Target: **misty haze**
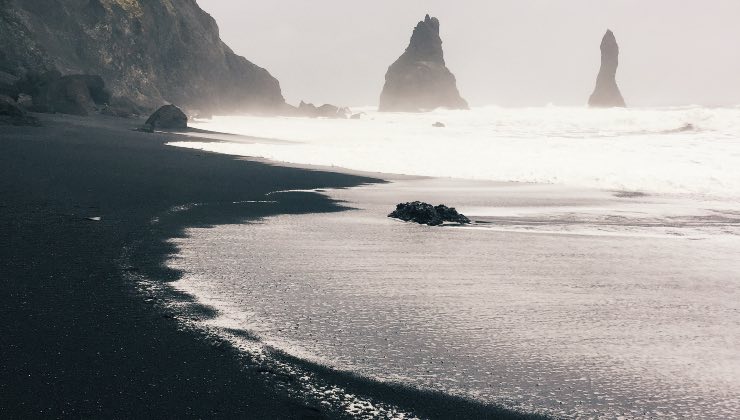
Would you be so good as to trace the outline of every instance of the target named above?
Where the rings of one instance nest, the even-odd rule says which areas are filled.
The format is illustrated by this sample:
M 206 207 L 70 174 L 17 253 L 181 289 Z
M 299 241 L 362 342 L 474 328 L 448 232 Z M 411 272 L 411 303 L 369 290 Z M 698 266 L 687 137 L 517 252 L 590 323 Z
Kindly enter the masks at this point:
M 557 2 L 508 0 L 468 1 L 463 4 L 440 0 L 384 1 L 361 3 L 327 0 L 317 4 L 298 0 L 235 4 L 218 0 L 202 0 L 198 3 L 219 21 L 222 37 L 237 52 L 268 68 L 281 82 L 287 98 L 294 103 L 303 99 L 358 106 L 376 105 L 386 69 L 398 56 L 416 22 L 428 13 L 441 19 L 445 52 L 449 67 L 459 79 L 460 90 L 472 105 L 531 106 L 585 104 L 598 68 L 598 44 L 607 27 L 613 30 L 625 52 L 619 81 L 635 106 L 678 105 L 736 105 L 740 100 L 740 50 L 731 46 L 740 36 L 736 18 L 740 13 L 740 2 L 729 0 L 690 1 L 653 0 L 649 1 L 630 0 L 610 1 L 570 0 Z
M 0 418 L 495 419 L 730 419 L 740 417 L 740 123 L 740 3 L 734 1 L 541 0 L 348 2 L 340 0 L 251 2 L 203 0 L 0 0 Z

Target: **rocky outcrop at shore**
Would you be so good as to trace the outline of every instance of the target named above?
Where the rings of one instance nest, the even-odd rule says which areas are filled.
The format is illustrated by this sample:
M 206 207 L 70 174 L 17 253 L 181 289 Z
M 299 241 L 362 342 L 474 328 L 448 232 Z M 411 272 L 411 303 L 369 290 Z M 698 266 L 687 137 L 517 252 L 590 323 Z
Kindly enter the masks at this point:
M 467 109 L 469 104 L 461 97 L 457 87 L 455 77 L 446 66 L 440 35 L 440 23 L 438 19 L 426 15 L 425 19 L 419 23 L 414 30 L 408 47 L 398 60 L 390 66 L 386 74 L 384 87 L 381 94 L 379 110 L 390 112 L 417 112 L 431 110 L 442 107 L 452 109 Z
M 450 208 L 444 205 L 433 206 L 430 204 L 416 201 L 414 202 L 404 203 L 398 204 L 395 211 L 388 215 L 388 217 L 432 226 L 438 226 L 447 222 L 461 224 L 470 224 L 471 222 L 467 217 L 457 212 L 455 208 Z
M 329 104 L 325 104 L 318 107 L 311 103 L 307 103 L 302 100 L 297 108 L 295 108 L 294 115 L 313 118 L 347 119 L 351 114 L 350 109 L 345 107 L 339 107 Z
M 63 76 L 58 72 L 53 71 L 42 74 L 29 73 L 15 84 L 19 95 L 27 95 L 31 102 L 30 109 L 35 112 L 54 113 L 59 113 L 85 116 L 91 114 L 110 101 L 111 95 L 106 89 L 105 84 L 100 76 L 82 75 L 73 75 Z
M 194 112 L 281 112 L 285 104 L 278 81 L 265 70 L 237 55 L 220 40 L 218 28 L 213 18 L 202 10 L 194 0 L 94 0 L 0 0 L 0 91 L 8 87 L 9 78 L 25 78 L 57 71 L 64 75 L 84 74 L 100 76 L 114 97 L 129 99 L 137 105 L 152 109 L 165 103 L 177 103 Z M 14 92 L 0 92 L 12 97 Z
M 130 118 L 142 115 L 146 112 L 130 99 L 125 97 L 112 97 L 100 76 L 88 75 L 74 75 L 62 76 L 58 71 L 52 71 L 41 74 L 37 73 L 28 73 L 22 78 L 6 78 L 10 83 L 3 83 L 3 77 L 0 73 L 0 93 L 16 99 L 17 104 L 27 110 L 42 113 L 58 113 L 85 116 L 95 113 L 100 113 L 105 115 Z
M 602 40 L 601 47 L 601 67 L 598 75 L 595 89 L 589 100 L 589 106 L 594 107 L 627 107 L 616 81 L 616 74 L 619 62 L 619 47 L 615 37 L 611 30 L 608 29 Z

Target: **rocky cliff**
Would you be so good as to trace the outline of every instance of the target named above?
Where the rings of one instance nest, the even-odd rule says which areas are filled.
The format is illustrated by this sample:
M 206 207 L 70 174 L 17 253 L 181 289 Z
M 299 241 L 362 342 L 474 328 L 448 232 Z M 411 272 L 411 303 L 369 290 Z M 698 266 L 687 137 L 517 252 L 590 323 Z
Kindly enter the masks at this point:
M 0 75 L 5 79 L 56 70 L 64 74 L 100 75 L 114 97 L 132 99 L 136 104 L 153 107 L 170 101 L 193 111 L 211 112 L 270 111 L 284 107 L 284 102 L 278 81 L 265 70 L 237 55 L 220 40 L 217 24 L 212 17 L 199 8 L 195 0 L 0 0 Z
M 386 81 L 381 95 L 379 110 L 384 111 L 416 112 L 430 110 L 441 107 L 453 109 L 467 109 L 469 104 L 461 97 L 456 85 L 455 77 L 446 66 L 440 35 L 440 21 L 427 15 L 423 21 L 419 22 L 413 32 L 409 46 L 396 62 L 391 65 L 386 74 Z
M 595 89 L 589 100 L 590 107 L 625 107 L 626 105 L 616 81 L 616 74 L 619 62 L 619 47 L 615 37 L 612 31 L 608 30 L 602 39 L 601 48 L 601 67 L 598 75 Z

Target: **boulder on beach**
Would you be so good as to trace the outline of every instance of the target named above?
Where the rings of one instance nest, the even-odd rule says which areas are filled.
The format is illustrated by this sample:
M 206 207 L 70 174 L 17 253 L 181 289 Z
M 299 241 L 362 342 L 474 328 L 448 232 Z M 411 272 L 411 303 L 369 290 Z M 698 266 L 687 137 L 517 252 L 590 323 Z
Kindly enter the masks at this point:
M 35 126 L 39 125 L 39 121 L 35 117 L 28 115 L 27 111 L 23 108 L 11 97 L 4 95 L 0 95 L 0 124 L 5 125 L 28 126 Z
M 438 226 L 447 222 L 461 224 L 468 224 L 472 222 L 464 215 L 458 213 L 455 208 L 451 208 L 441 204 L 437 206 L 418 201 L 415 202 L 401 203 L 397 205 L 396 210 L 389 214 L 388 217 L 431 226 Z
M 142 131 L 152 131 L 156 129 L 171 130 L 183 130 L 188 128 L 188 117 L 181 109 L 174 105 L 164 105 L 154 112 L 145 123 Z
M 595 89 L 589 100 L 589 106 L 606 108 L 613 107 L 627 107 L 616 81 L 616 74 L 619 62 L 619 47 L 615 37 L 611 30 L 608 29 L 602 40 L 601 47 L 601 65 L 596 84 Z
M 461 97 L 456 84 L 456 78 L 446 66 L 440 35 L 440 24 L 439 19 L 426 15 L 425 19 L 417 24 L 413 32 L 409 45 L 403 54 L 389 68 L 385 77 L 385 84 L 381 94 L 379 108 L 380 112 L 416 112 L 427 111 L 442 107 L 452 109 L 468 109 L 468 103 Z

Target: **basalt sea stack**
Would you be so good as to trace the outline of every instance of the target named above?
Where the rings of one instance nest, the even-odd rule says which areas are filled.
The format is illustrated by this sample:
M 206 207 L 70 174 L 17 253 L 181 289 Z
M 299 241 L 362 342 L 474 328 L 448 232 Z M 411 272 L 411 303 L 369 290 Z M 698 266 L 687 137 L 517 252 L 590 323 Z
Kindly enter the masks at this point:
M 15 78 L 23 79 L 31 75 L 58 72 L 62 75 L 99 75 L 114 98 L 125 98 L 140 106 L 154 108 L 167 103 L 176 103 L 189 110 L 202 112 L 271 111 L 285 106 L 278 81 L 265 70 L 237 55 L 220 40 L 218 27 L 214 19 L 200 8 L 195 0 L 0 0 L 0 77 L 0 89 L 4 79 Z
M 594 107 L 626 107 L 626 105 L 616 81 L 616 74 L 619 62 L 619 47 L 612 31 L 608 30 L 604 36 L 601 45 L 601 67 L 598 76 L 595 89 L 589 100 L 589 106 Z
M 455 77 L 446 66 L 444 58 L 440 33 L 440 23 L 438 19 L 427 15 L 423 21 L 419 22 L 414 30 L 408 47 L 398 60 L 390 66 L 386 74 L 386 81 L 381 95 L 379 110 L 385 112 L 418 112 L 431 110 L 442 107 L 452 109 L 467 109 L 469 104 L 461 97 L 456 85 Z

